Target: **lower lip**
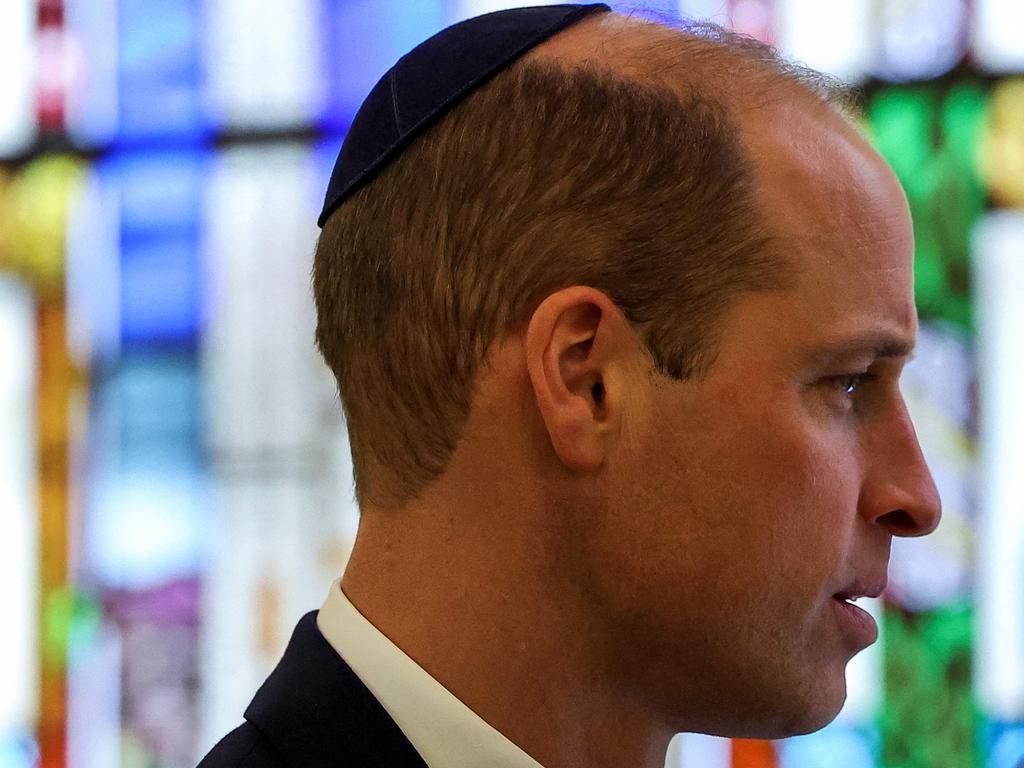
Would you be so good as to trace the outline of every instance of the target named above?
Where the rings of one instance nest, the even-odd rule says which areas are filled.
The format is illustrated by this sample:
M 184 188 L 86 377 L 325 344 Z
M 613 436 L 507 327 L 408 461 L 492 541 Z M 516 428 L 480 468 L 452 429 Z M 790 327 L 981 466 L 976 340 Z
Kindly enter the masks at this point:
M 832 598 L 837 613 L 846 631 L 847 635 L 860 644 L 862 648 L 872 644 L 878 639 L 878 627 L 873 617 L 862 609 L 839 598 Z

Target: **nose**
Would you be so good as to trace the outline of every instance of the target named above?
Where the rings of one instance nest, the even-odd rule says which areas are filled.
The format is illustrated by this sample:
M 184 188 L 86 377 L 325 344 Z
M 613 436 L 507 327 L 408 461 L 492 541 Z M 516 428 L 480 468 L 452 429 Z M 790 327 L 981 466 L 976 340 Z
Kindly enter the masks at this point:
M 941 519 L 941 501 L 931 473 L 927 465 L 914 426 L 901 397 L 898 406 L 886 417 L 867 446 L 867 472 L 861 498 L 861 511 L 870 521 L 886 528 L 895 536 L 916 537 L 928 535 L 936 529 Z

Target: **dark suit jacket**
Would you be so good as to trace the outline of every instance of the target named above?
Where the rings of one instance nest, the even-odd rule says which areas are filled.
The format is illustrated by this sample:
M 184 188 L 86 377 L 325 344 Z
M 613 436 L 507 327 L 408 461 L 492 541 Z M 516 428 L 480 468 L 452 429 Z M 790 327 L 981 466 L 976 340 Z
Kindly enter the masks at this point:
M 245 723 L 226 735 L 199 764 L 199 768 L 427 768 L 425 763 L 383 707 L 321 634 L 316 624 L 317 610 L 302 616 L 280 662 L 259 690 L 244 713 Z

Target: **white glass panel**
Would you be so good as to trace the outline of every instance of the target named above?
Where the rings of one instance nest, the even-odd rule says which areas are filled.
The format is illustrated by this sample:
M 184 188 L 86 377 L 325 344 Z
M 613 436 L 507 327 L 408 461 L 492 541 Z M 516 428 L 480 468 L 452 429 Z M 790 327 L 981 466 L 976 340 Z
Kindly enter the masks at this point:
M 980 513 L 978 532 L 976 668 L 978 697 L 988 717 L 1008 721 L 1024 719 L 1024 470 L 1024 400 L 1021 396 L 1024 368 L 1024 301 L 1024 212 L 999 211 L 990 215 L 979 224 L 974 242 L 976 306 L 978 310 L 980 401 L 980 454 L 981 458 Z
M 102 145 L 115 139 L 118 122 L 118 47 L 116 43 L 118 35 L 117 0 L 64 0 L 65 38 L 68 74 L 65 123 L 68 134 L 78 143 L 84 145 Z
M 976 0 L 974 29 L 975 35 L 974 45 L 976 57 L 981 66 L 998 72 L 1017 71 L 1024 71 L 1024 4 L 1019 0 Z
M 328 85 L 322 48 L 320 3 L 309 0 L 263 0 L 255 5 L 249 0 L 211 0 L 206 6 L 204 49 L 207 78 L 206 107 L 214 123 L 234 128 L 263 128 L 284 127 L 316 121 L 324 107 Z
M 0 740 L 12 733 L 30 733 L 35 727 L 38 696 L 37 672 L 38 514 L 35 483 L 35 398 L 36 358 L 34 308 L 30 293 L 22 283 L 0 274 L 0 434 L 0 514 L 3 534 L 0 539 L 0 616 L 4 617 L 4 628 L 0 633 Z
M 119 353 L 121 338 L 120 235 L 119 199 L 117 186 L 108 175 L 92 170 L 85 179 L 83 192 L 69 208 L 66 240 L 65 269 L 68 344 L 70 357 L 85 370 L 97 360 L 114 360 Z
M 876 713 L 882 697 L 882 653 L 885 641 L 882 613 L 882 603 L 880 599 L 862 598 L 857 601 L 857 605 L 873 616 L 879 628 L 879 638 L 877 642 L 860 652 L 849 661 L 846 668 L 847 697 L 843 707 L 836 719 L 837 724 L 856 726 L 867 725 Z
M 908 81 L 929 79 L 945 73 L 958 63 L 965 53 L 968 41 L 968 15 L 964 0 L 879 0 L 876 6 L 878 16 L 873 19 L 875 30 L 872 70 L 880 78 L 892 81 Z
M 203 259 L 207 273 L 207 329 L 203 338 L 202 365 L 206 420 L 205 441 L 214 459 L 214 507 L 211 517 L 212 559 L 204 576 L 202 670 L 202 743 L 207 749 L 231 726 L 279 657 L 297 619 L 308 610 L 319 608 L 333 579 L 341 574 L 358 522 L 351 494 L 351 467 L 343 420 L 333 378 L 314 345 L 315 315 L 309 281 L 320 192 L 314 156 L 305 147 L 283 146 L 233 149 L 221 155 L 215 163 L 207 198 Z
M 848 81 L 856 82 L 864 79 L 869 55 L 869 0 L 836 0 L 830 3 L 817 0 L 778 0 L 776 42 L 782 53 L 815 69 L 838 76 Z
M 118 765 L 121 757 L 121 722 L 122 648 L 120 634 L 111 626 L 103 624 L 91 643 L 69 647 L 67 682 L 67 746 L 68 768 L 107 768 Z
M 34 78 L 36 73 L 34 40 L 36 3 L 32 0 L 3 0 L 0 4 L 0 96 L 0 155 L 12 154 L 24 148 L 35 136 Z
M 211 513 L 211 536 L 216 545 L 204 581 L 201 612 L 200 677 L 202 681 L 200 749 L 204 752 L 234 726 L 254 693 L 279 660 L 297 621 L 308 611 L 319 609 L 334 579 L 342 574 L 352 540 L 340 533 L 339 497 L 324 492 L 325 485 L 309 475 L 287 477 L 287 469 L 280 466 L 275 477 L 266 472 L 241 480 L 238 474 L 219 483 Z
M 681 17 L 706 20 L 728 27 L 730 23 L 730 5 L 729 0 L 678 0 L 678 11 Z
M 775 35 L 774 22 L 774 14 L 771 2 L 767 0 L 733 0 L 731 11 L 731 25 L 734 30 L 769 44 L 773 44 Z
M 209 322 L 203 343 L 204 387 L 208 401 L 209 439 L 221 455 L 262 454 L 277 457 L 310 450 L 322 434 L 325 418 L 334 415 L 333 382 L 314 345 L 315 318 L 309 281 L 312 254 L 317 232 L 311 204 L 320 191 L 313 188 L 315 178 L 309 154 L 303 147 L 242 148 L 224 153 L 216 163 L 210 182 L 204 255 L 207 272 Z M 274 376 L 266 375 L 267 361 L 273 361 Z
M 675 736 L 670 744 L 666 762 L 666 768 L 731 768 L 731 739 L 694 733 L 682 733 Z
M 113 587 L 145 589 L 185 575 L 197 572 L 202 561 L 204 524 L 200 517 L 202 505 L 196 478 L 180 468 L 162 467 L 121 469 L 108 466 L 96 483 L 90 541 L 95 570 L 105 583 Z
M 967 338 L 938 325 L 923 322 L 919 328 L 916 354 L 903 371 L 901 388 L 927 463 L 942 501 L 943 518 L 939 527 L 929 536 L 893 539 L 887 595 L 906 610 L 925 611 L 969 601 L 973 560 L 972 542 L 975 523 L 976 464 L 971 426 L 971 405 L 975 366 Z

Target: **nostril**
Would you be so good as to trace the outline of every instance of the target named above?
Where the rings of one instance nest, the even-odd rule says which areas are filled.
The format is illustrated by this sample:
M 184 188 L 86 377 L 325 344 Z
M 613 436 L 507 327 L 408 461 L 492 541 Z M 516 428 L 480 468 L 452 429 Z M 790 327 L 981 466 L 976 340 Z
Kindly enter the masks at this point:
M 913 535 L 920 532 L 920 527 L 911 515 L 904 510 L 898 509 L 884 515 L 881 519 L 896 535 Z

